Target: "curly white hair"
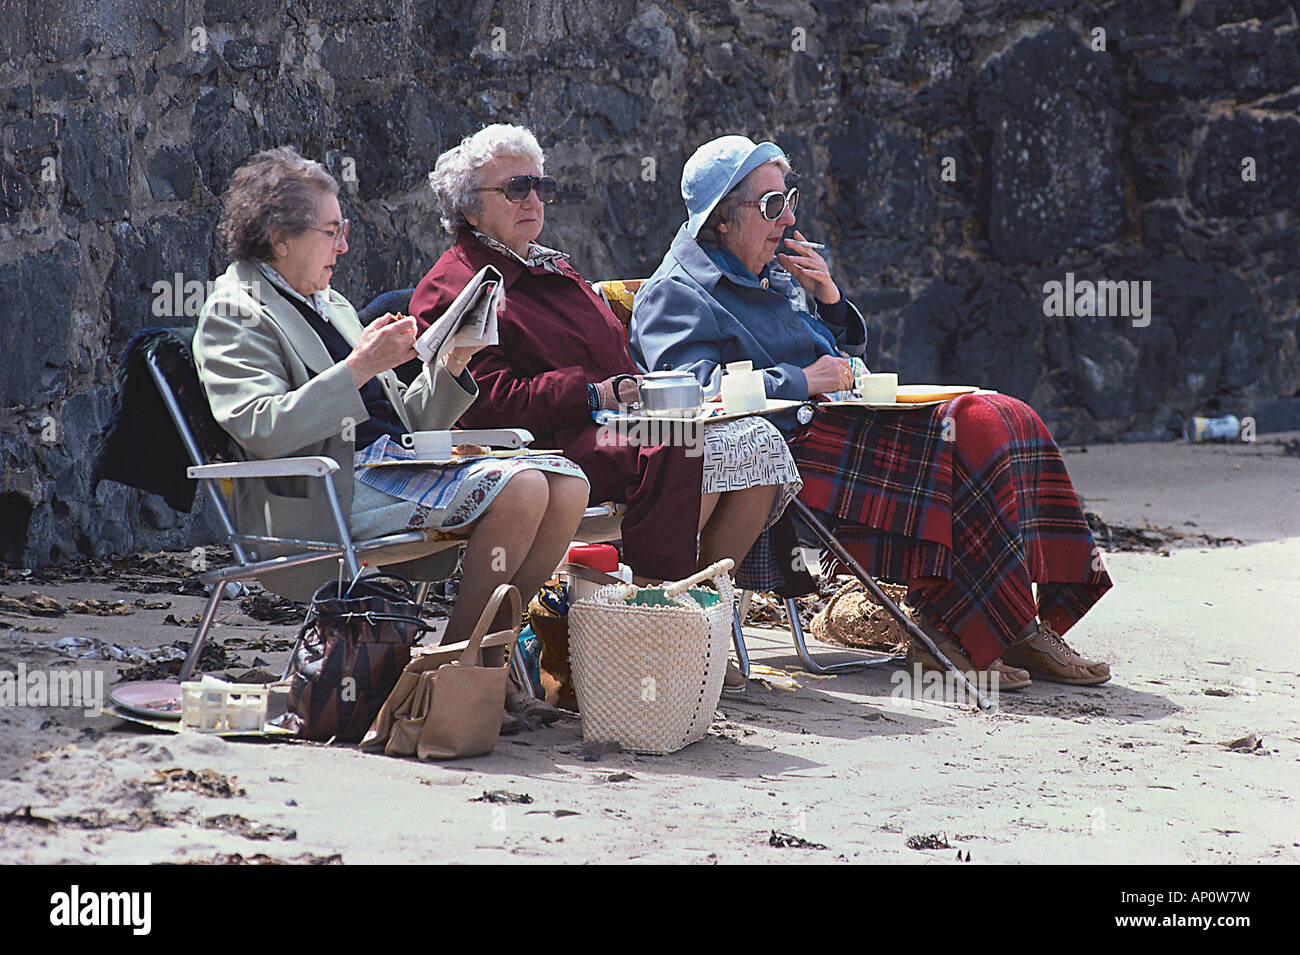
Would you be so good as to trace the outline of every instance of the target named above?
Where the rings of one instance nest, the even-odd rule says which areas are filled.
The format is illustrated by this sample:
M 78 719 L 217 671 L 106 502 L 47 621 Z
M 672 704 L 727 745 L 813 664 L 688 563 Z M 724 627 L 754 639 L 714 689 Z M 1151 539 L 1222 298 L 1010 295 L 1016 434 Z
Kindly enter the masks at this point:
M 432 171 L 428 175 L 428 181 L 436 196 L 444 229 L 453 235 L 469 226 L 465 215 L 478 215 L 481 209 L 481 198 L 478 190 L 482 182 L 480 172 L 483 166 L 502 156 L 523 157 L 536 163 L 539 173 L 544 170 L 544 155 L 534 134 L 525 127 L 500 123 L 489 125 L 467 137 L 458 145 L 439 156 Z

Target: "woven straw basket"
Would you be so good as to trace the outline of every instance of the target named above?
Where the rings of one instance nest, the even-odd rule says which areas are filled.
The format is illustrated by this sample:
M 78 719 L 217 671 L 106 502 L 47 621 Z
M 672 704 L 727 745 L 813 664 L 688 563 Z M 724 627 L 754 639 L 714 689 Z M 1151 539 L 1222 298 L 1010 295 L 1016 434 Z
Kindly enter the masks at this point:
M 669 754 L 703 737 L 712 722 L 722 688 L 727 663 L 734 591 L 728 574 L 734 563 L 726 558 L 688 579 L 656 588 L 638 588 L 626 585 L 605 586 L 571 606 L 569 618 L 571 667 L 586 741 L 617 742 L 626 749 L 642 753 Z M 691 588 L 709 578 L 716 580 L 718 593 Z

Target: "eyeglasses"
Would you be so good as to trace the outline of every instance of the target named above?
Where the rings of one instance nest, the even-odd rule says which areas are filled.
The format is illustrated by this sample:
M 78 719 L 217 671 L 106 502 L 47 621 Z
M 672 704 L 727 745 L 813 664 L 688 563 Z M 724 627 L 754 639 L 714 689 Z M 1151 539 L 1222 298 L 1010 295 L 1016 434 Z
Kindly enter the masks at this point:
M 350 219 L 343 219 L 340 225 L 329 229 L 318 227 L 309 227 L 311 230 L 320 232 L 329 237 L 334 247 L 337 248 L 346 242 L 350 224 Z
M 555 200 L 557 193 L 557 184 L 555 178 L 543 176 L 519 175 L 509 178 L 503 186 L 493 187 L 482 187 L 477 190 L 483 192 L 493 191 L 503 193 L 509 202 L 518 203 L 525 201 L 531 191 L 536 191 L 539 200 L 544 203 L 550 203 Z
M 776 221 L 788 207 L 792 214 L 796 210 L 798 203 L 798 187 L 792 187 L 787 193 L 783 194 L 779 191 L 773 191 L 766 193 L 757 200 L 741 202 L 740 206 L 757 207 L 765 219 L 769 221 Z

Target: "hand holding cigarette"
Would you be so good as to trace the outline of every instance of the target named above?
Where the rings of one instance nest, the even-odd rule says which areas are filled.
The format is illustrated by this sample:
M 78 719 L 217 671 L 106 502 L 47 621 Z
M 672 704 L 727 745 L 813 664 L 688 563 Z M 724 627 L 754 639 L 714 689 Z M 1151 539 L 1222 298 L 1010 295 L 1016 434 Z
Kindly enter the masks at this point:
M 807 240 L 797 229 L 787 242 L 797 244 L 807 251 L 797 250 L 795 254 L 779 253 L 776 260 L 789 271 L 804 289 L 815 297 L 818 302 L 827 305 L 835 304 L 841 297 L 838 288 L 830 276 L 828 265 L 816 249 L 825 247 Z

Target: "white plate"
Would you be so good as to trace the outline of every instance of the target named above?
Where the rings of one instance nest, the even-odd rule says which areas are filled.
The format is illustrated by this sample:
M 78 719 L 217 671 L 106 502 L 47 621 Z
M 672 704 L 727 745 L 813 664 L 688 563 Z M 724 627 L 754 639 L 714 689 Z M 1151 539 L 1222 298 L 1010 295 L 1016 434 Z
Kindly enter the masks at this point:
M 179 682 L 155 681 L 129 683 L 116 687 L 110 692 L 109 700 L 130 713 L 155 719 L 177 720 L 181 719 L 181 688 Z
M 519 448 L 517 449 L 501 449 L 474 455 L 458 456 L 448 459 L 425 459 L 417 458 L 402 460 L 388 460 L 366 465 L 363 467 L 379 467 L 429 465 L 459 465 L 485 459 L 497 459 L 521 456 L 554 455 L 562 455 L 563 451 L 539 449 Z
M 720 402 L 706 402 L 698 414 L 689 418 L 656 417 L 626 414 L 615 416 L 610 422 L 675 422 L 704 423 L 721 422 L 754 415 L 763 415 L 777 413 L 795 408 L 805 403 L 800 401 L 768 398 L 766 407 L 759 411 L 726 414 L 723 410 Z

